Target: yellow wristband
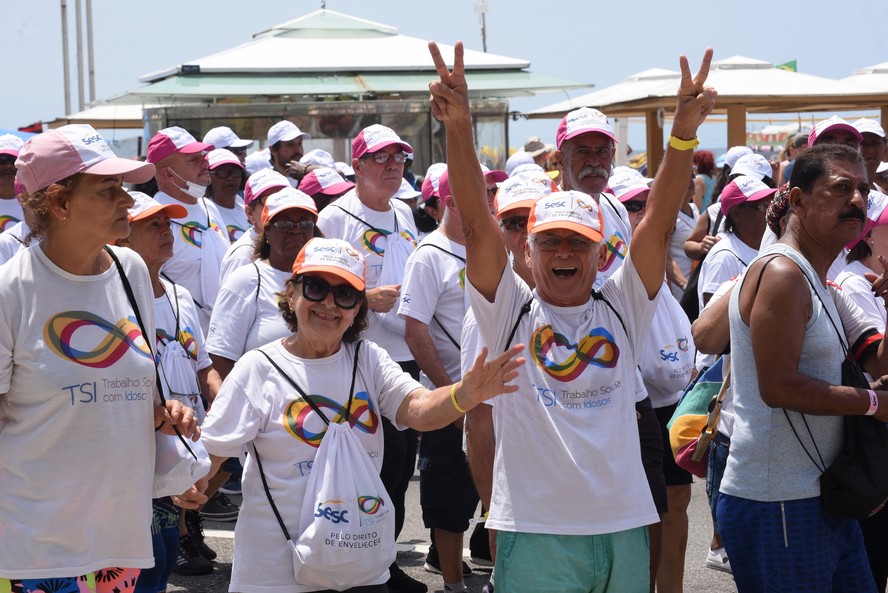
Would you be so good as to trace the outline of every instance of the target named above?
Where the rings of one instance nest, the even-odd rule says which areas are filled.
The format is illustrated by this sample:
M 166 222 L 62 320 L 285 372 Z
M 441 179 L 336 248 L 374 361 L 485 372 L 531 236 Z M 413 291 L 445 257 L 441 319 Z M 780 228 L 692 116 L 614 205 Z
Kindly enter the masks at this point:
M 489 517 L 489 511 L 483 513 L 483 518 L 485 522 Z
M 695 137 L 694 139 L 690 140 L 683 140 L 671 135 L 669 138 L 669 146 L 677 150 L 682 151 L 691 150 L 695 148 L 699 143 L 699 139 Z
M 456 384 L 452 384 L 450 391 L 450 397 L 452 404 L 457 411 L 461 414 L 465 415 L 467 412 L 459 406 L 456 397 Z

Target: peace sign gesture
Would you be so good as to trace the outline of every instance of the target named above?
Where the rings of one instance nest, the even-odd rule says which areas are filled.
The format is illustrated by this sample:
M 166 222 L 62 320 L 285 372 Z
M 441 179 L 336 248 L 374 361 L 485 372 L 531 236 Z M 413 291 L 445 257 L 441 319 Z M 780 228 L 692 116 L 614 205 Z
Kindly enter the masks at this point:
M 692 78 L 687 57 L 683 55 L 679 57 L 681 74 L 681 80 L 677 95 L 677 101 L 675 114 L 673 122 L 673 135 L 685 139 L 695 138 L 697 128 L 713 110 L 718 91 L 705 85 L 709 72 L 713 54 L 712 48 L 708 48 L 705 52 L 698 72 Z
M 457 41 L 454 47 L 454 62 L 453 71 L 449 70 L 442 57 L 439 49 L 435 41 L 430 41 L 428 47 L 440 80 L 429 83 L 431 108 L 435 117 L 446 124 L 460 117 L 469 116 L 468 88 L 465 77 L 464 58 L 464 48 L 461 41 Z

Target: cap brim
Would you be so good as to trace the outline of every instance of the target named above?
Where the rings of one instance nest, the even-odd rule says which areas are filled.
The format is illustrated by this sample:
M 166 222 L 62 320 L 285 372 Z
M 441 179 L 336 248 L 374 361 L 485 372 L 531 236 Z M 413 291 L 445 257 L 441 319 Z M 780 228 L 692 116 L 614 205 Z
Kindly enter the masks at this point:
M 317 211 L 311 209 L 306 206 L 300 205 L 288 205 L 283 207 L 278 210 L 263 223 L 269 222 L 282 213 L 287 211 L 294 210 L 299 210 L 307 212 L 311 214 L 315 217 L 315 220 L 317 220 L 318 215 Z
M 225 148 L 248 148 L 254 144 L 254 140 L 243 139 L 239 139 Z
M 764 199 L 770 199 L 776 194 L 777 190 L 776 188 L 769 188 L 766 190 L 761 190 L 753 194 L 744 201 L 747 202 L 751 202 L 760 201 Z
M 112 176 L 121 175 L 126 183 L 145 183 L 155 176 L 156 169 L 154 165 L 150 163 L 116 157 L 112 157 L 103 160 L 84 170 L 82 172 L 87 174 Z
M 243 164 L 237 159 L 232 160 L 230 159 L 226 159 L 221 161 L 216 162 L 209 166 L 210 170 L 214 170 L 219 167 L 223 165 L 235 165 L 244 170 Z
M 187 209 L 183 206 L 179 204 L 158 204 L 160 205 L 153 206 L 141 212 L 134 217 L 130 218 L 131 221 L 137 221 L 145 219 L 164 211 L 170 219 L 179 219 L 187 217 L 188 213 Z
M 528 229 L 528 233 L 538 233 L 550 230 L 567 230 L 575 232 L 597 243 L 601 241 L 603 237 L 602 233 L 587 226 L 569 221 L 559 220 L 534 225 L 533 228 Z
M 178 149 L 179 150 L 175 151 L 183 154 L 193 154 L 193 153 L 206 151 L 208 152 L 214 150 L 214 145 L 203 142 L 195 142 Z
M 337 195 L 344 192 L 348 191 L 355 187 L 354 183 L 347 181 L 342 181 L 344 182 L 339 182 L 327 187 L 322 189 L 319 193 L 326 195 Z
M 492 177 L 496 183 L 500 183 L 508 179 L 508 175 L 505 171 L 499 170 L 490 170 L 484 174 L 485 178 Z
M 649 191 L 651 187 L 643 186 L 641 187 L 635 187 L 626 191 L 620 196 L 618 196 L 618 200 L 622 203 L 630 200 L 633 198 L 638 196 L 644 192 Z
M 510 204 L 501 209 L 497 210 L 496 219 L 502 219 L 503 215 L 521 209 L 527 209 L 529 216 L 529 212 L 533 207 L 536 201 L 535 199 L 530 199 L 528 200 L 520 200 Z
M 589 133 L 599 133 L 608 137 L 618 144 L 618 141 L 613 133 L 609 131 L 604 129 L 592 128 L 584 128 L 565 135 L 561 142 L 563 146 L 563 142 L 584 134 Z
M 412 147 L 408 144 L 402 141 L 401 142 L 395 141 L 388 141 L 374 146 L 371 151 L 368 149 L 362 156 L 369 154 L 373 154 L 381 150 L 390 146 L 396 145 L 406 152 L 412 152 Z
M 314 265 L 312 266 L 304 266 L 299 271 L 299 275 L 315 272 L 322 272 L 331 274 L 344 280 L 357 290 L 361 291 L 365 290 L 365 281 L 357 276 L 346 271 L 339 267 L 333 266 Z
M 0 149 L 0 155 L 8 155 L 13 156 L 17 158 L 19 156 L 20 152 L 12 149 Z
M 277 144 L 277 142 L 288 142 L 297 139 L 301 139 L 306 140 L 311 139 L 311 135 L 305 132 L 300 132 L 299 134 L 295 134 L 291 136 L 283 136 L 274 143 L 272 144 Z

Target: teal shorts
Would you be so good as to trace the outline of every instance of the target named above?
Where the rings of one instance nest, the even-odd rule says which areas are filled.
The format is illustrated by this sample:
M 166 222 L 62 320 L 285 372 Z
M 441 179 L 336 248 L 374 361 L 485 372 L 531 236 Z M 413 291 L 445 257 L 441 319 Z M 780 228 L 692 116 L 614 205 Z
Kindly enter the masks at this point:
M 496 589 L 512 593 L 537 593 L 541 591 L 557 591 L 561 593 L 648 593 L 650 587 L 649 570 L 650 543 L 647 527 L 640 527 L 610 534 L 584 536 L 543 534 L 499 531 L 497 535 L 496 573 Z

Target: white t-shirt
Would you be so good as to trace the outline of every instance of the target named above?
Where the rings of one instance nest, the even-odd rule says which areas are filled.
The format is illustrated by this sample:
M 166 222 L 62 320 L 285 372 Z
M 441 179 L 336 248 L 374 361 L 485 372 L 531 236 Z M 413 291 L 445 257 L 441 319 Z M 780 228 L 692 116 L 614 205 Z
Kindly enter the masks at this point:
M 677 265 L 687 279 L 693 270 L 693 261 L 684 253 L 684 244 L 696 225 L 699 215 L 696 205 L 692 203 L 691 208 L 692 212 L 690 216 L 680 210 L 678 213 L 675 227 L 670 238 L 669 249 L 669 253 L 672 259 Z M 674 297 L 680 300 L 683 294 L 683 290 L 677 286 L 670 286 Z
M 253 261 L 254 248 L 254 244 L 258 234 L 252 225 L 243 234 L 240 238 L 233 242 L 226 252 L 220 266 L 220 284 L 223 284 L 232 271 Z
M 716 243 L 701 264 L 701 268 L 698 283 L 698 295 L 700 310 L 704 307 L 703 294 L 712 294 L 726 281 L 740 274 L 746 267 L 758 255 L 758 250 L 745 244 L 733 233 L 723 235 L 721 240 Z
M 207 345 L 210 352 L 236 362 L 245 352 L 293 333 L 286 324 L 278 307 L 278 293 L 284 290 L 286 281 L 292 276 L 291 272 L 278 270 L 263 261 L 257 261 L 234 270 L 225 282 L 220 290 L 210 323 Z
M 636 366 L 655 308 L 628 257 L 616 274 L 604 284 L 602 294 L 622 318 L 625 328 L 608 304 L 595 298 L 577 307 L 555 307 L 534 296 L 530 312 L 522 317 L 512 344 L 527 343 L 527 363 L 518 369 L 518 392 L 497 397 L 492 408 L 496 441 L 492 502 L 487 527 L 500 530 L 569 535 L 588 535 L 612 533 L 658 522 L 658 517 L 641 461 L 636 411 Z M 501 353 L 522 307 L 531 297 L 531 290 L 510 270 L 505 270 L 492 304 L 469 285 L 470 302 L 483 340 L 491 346 L 492 354 Z M 557 491 L 557 510 L 552 506 L 552 493 Z
M 238 362 L 218 393 L 203 429 L 202 440 L 210 454 L 220 456 L 239 456 L 244 446 L 252 454 L 251 441 L 258 450 L 269 487 L 284 522 L 292 537 L 298 535 L 301 510 L 310 469 L 326 425 L 260 352 L 250 350 Z M 316 586 L 301 586 L 295 583 L 291 553 L 265 494 L 254 455 L 249 454 L 245 463 L 243 477 L 243 501 L 235 530 L 236 543 L 230 590 L 245 593 L 294 593 L 317 590 Z M 380 425 L 380 413 L 394 423 L 398 409 L 406 395 L 420 386 L 377 346 L 365 340 L 361 345 L 352 411 L 355 432 L 377 469 L 381 468 L 383 457 L 383 432 Z M 301 359 L 287 352 L 279 340 L 262 347 L 296 384 L 313 397 L 328 418 L 341 411 L 347 403 L 354 358 L 354 345 L 346 344 L 330 357 L 318 359 Z M 384 583 L 389 578 L 387 569 L 376 578 L 363 585 Z
M 226 208 L 215 202 L 214 203 L 221 217 L 228 238 L 231 243 L 236 242 L 248 229 L 253 227 L 247 218 L 243 198 L 238 195 L 235 200 L 235 204 L 233 208 Z
M 154 454 L 153 413 L 155 370 L 148 346 L 134 316 L 115 265 L 99 275 L 83 276 L 69 274 L 50 261 L 37 243 L 0 267 L 0 391 L 0 474 L 3 488 L 0 498 L 0 576 L 16 579 L 81 575 L 106 567 L 148 568 L 154 565 L 150 528 Z M 128 249 L 114 249 L 130 282 L 148 333 L 154 332 L 154 301 L 147 269 L 140 257 Z
M 593 288 L 600 291 L 606 279 L 618 270 L 627 255 L 632 233 L 632 229 L 625 206 L 616 198 L 610 194 L 602 192 L 599 197 L 598 203 L 603 220 L 603 235 L 606 239 L 608 254 L 606 261 L 599 268 Z
M 177 284 L 187 288 L 196 304 L 203 331 L 207 331 L 212 310 L 219 288 L 219 272 L 222 259 L 230 244 L 221 218 L 215 204 L 207 198 L 200 198 L 196 204 L 186 204 L 163 192 L 158 192 L 154 198 L 161 204 L 178 204 L 188 209 L 186 218 L 171 220 L 174 239 L 173 257 L 164 264 L 161 273 Z
M 4 233 L 24 219 L 22 208 L 17 199 L 13 198 L 7 199 L 0 199 L 0 233 Z
M 640 370 L 646 390 L 651 399 L 653 409 L 662 408 L 678 402 L 691 376 L 694 366 L 695 349 L 691 332 L 691 325 L 686 314 L 669 289 L 665 281 L 656 298 L 656 312 L 644 344 Z
M 401 317 L 411 317 L 427 325 L 441 362 L 449 377 L 455 382 L 460 379 L 460 333 L 466 310 L 465 281 L 465 265 L 466 247 L 448 239 L 437 229 L 426 238 L 408 259 L 398 312 Z M 436 388 L 425 374 L 421 372 L 420 381 L 427 387 Z
M 30 230 L 26 223 L 23 221 L 15 224 L 0 235 L 0 264 L 6 263 L 20 250 L 26 248 L 23 242 L 25 237 L 29 234 Z
M 847 264 L 845 270 L 836 277 L 835 282 L 838 286 L 857 306 L 861 308 L 870 320 L 872 324 L 877 326 L 881 332 L 885 331 L 888 314 L 885 307 L 885 301 L 872 292 L 872 284 L 863 275 L 874 272 L 858 260 Z
M 358 198 L 354 188 L 321 211 L 317 224 L 326 238 L 339 238 L 348 242 L 364 255 L 366 263 L 366 285 L 368 290 L 379 286 L 387 240 L 386 235 L 396 232 L 415 244 L 417 232 L 412 214 L 408 206 L 398 199 L 390 199 L 391 210 L 381 212 L 365 207 Z M 396 361 L 405 361 L 414 359 L 402 334 L 395 333 L 382 323 L 378 315 L 371 313 L 368 317 L 368 328 L 364 333 L 364 338 L 377 343 Z
M 171 360 L 163 356 L 170 343 L 178 340 L 188 357 L 180 363 L 186 365 L 186 372 L 194 374 L 194 385 L 200 388 L 196 376 L 197 372 L 212 365 L 207 351 L 203 332 L 200 327 L 197 311 L 190 294 L 186 289 L 162 279 L 165 294 L 154 299 L 156 318 L 156 345 L 155 352 L 160 360 Z M 166 398 L 172 397 L 195 410 L 198 420 L 202 421 L 205 415 L 205 409 L 200 398 L 199 390 L 184 392 L 178 392 L 168 384 L 164 386 Z M 183 394 L 177 397 L 177 393 Z

